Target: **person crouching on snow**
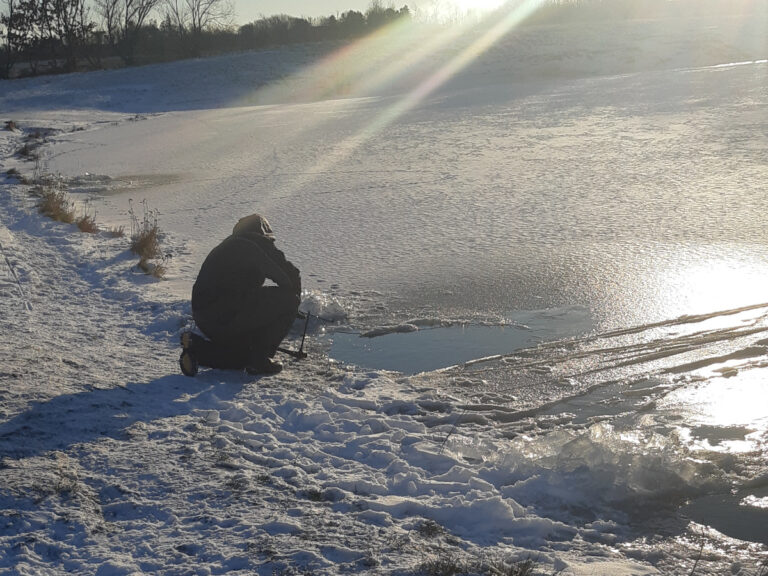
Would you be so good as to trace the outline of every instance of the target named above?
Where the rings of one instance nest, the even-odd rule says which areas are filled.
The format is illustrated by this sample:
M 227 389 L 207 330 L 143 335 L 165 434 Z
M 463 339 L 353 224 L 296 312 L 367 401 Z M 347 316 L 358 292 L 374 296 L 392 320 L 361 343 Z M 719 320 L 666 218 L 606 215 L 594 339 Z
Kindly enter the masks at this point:
M 197 365 L 227 369 L 244 369 L 253 374 L 274 374 L 282 370 L 282 364 L 273 358 L 281 342 L 290 329 L 297 315 L 301 292 L 300 272 L 275 245 L 274 234 L 266 218 L 257 213 L 240 219 L 234 227 L 232 234 L 215 247 L 205 259 L 192 290 L 191 308 L 196 325 L 209 340 L 191 332 L 182 333 L 183 351 L 179 362 L 183 373 L 192 377 L 197 371 Z M 275 285 L 264 285 L 266 279 L 271 280 Z

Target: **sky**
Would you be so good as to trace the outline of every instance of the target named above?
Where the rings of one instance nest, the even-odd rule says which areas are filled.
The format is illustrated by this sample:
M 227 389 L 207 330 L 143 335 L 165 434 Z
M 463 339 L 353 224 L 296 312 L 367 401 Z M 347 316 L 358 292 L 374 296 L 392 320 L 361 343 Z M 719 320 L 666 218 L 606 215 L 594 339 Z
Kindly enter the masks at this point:
M 236 19 L 238 23 L 245 23 L 253 21 L 262 15 L 287 14 L 294 16 L 302 16 L 313 17 L 330 15 L 352 10 L 365 11 L 370 4 L 370 0 L 235 0 Z M 403 4 L 408 4 L 407 0 L 395 4 L 398 8 Z

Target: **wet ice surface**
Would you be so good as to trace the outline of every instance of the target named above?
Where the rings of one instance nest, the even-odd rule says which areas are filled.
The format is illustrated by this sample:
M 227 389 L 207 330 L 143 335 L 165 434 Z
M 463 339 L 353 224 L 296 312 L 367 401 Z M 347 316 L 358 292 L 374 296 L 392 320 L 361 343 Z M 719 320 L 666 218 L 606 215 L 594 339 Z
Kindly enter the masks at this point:
M 444 449 L 469 461 L 501 463 L 510 497 L 548 517 L 585 527 L 598 518 L 630 523 L 639 534 L 650 530 L 667 536 L 681 529 L 659 526 L 660 518 L 687 518 L 734 538 L 765 544 L 768 539 L 768 517 L 764 506 L 767 482 L 765 467 L 768 448 L 768 385 L 762 373 L 768 352 L 768 305 L 762 304 L 604 332 L 595 331 L 581 310 L 522 311 L 516 317 L 529 323 L 503 326 L 436 326 L 422 321 L 378 328 L 362 334 L 330 331 L 330 356 L 365 369 L 373 368 L 412 373 L 441 368 L 439 381 L 429 374 L 415 377 L 436 386 L 459 409 L 428 420 L 431 426 L 451 425 Z M 480 426 L 476 435 L 466 430 Z
M 597 516 L 618 518 L 628 514 L 633 526 L 652 526 L 664 514 L 683 506 L 682 513 L 731 537 L 765 543 L 768 533 L 765 510 L 761 508 L 766 488 L 765 461 L 768 450 L 768 385 L 761 371 L 766 366 L 768 306 L 760 305 L 716 314 L 686 317 L 671 321 L 542 344 L 534 348 L 453 369 L 448 394 L 465 400 L 456 421 L 495 421 L 494 430 L 510 443 L 499 443 L 493 458 L 506 458 L 520 481 L 520 493 L 510 490 L 524 501 L 540 482 L 541 497 L 531 504 L 558 518 L 589 523 L 602 503 L 606 508 Z M 480 438 L 477 444 L 456 442 L 456 449 L 483 458 Z M 564 491 L 559 498 L 555 486 Z

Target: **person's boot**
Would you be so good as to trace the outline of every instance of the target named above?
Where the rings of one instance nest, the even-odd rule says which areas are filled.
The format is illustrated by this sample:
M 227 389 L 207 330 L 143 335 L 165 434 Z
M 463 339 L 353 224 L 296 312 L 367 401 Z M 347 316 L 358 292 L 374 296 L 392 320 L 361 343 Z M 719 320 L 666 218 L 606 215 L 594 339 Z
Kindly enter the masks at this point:
M 246 368 L 246 373 L 253 375 L 273 375 L 282 371 L 283 367 L 282 363 L 271 358 L 266 357 L 250 364 Z
M 221 346 L 216 344 L 199 334 L 191 331 L 184 331 L 180 337 L 180 342 L 183 349 L 180 365 L 184 374 L 189 375 L 187 371 L 197 373 L 197 367 L 202 366 L 213 368 L 242 368 L 244 362 L 242 353 L 234 352 L 231 346 Z M 187 366 L 182 366 L 183 361 Z
M 190 332 L 183 332 L 180 338 L 181 344 L 183 349 L 179 359 L 179 365 L 182 372 L 185 376 L 193 377 L 197 374 L 199 367 L 199 363 L 197 358 L 193 349 L 194 339 L 194 334 Z

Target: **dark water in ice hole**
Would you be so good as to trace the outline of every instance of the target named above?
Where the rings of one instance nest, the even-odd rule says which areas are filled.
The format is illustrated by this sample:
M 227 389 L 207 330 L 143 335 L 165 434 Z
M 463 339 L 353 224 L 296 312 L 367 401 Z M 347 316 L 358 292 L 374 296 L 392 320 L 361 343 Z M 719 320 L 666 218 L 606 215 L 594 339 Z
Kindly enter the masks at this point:
M 406 374 L 413 374 L 445 368 L 488 356 L 511 354 L 522 349 L 533 347 L 540 343 L 583 335 L 595 329 L 592 313 L 583 306 L 574 305 L 540 310 L 519 310 L 507 312 L 505 325 L 469 324 L 417 327 L 403 324 L 402 329 L 409 329 L 413 331 L 403 332 L 393 328 L 379 330 L 380 336 L 367 337 L 357 333 L 331 333 L 330 357 L 343 363 L 369 369 L 397 371 Z
M 537 332 L 521 327 L 474 325 L 453 326 L 422 329 L 404 333 L 390 333 L 374 337 L 365 337 L 355 333 L 336 333 L 332 335 L 331 358 L 364 368 L 396 371 L 408 374 L 430 371 L 493 355 L 506 354 L 535 345 L 545 339 Z
M 512 350 L 510 345 L 502 346 L 501 340 L 512 340 L 511 345 L 517 347 L 529 336 L 516 329 L 509 329 L 471 326 L 430 329 L 406 333 L 393 333 L 371 338 L 364 337 L 359 334 L 347 333 L 334 334 L 330 356 L 347 364 L 373 369 L 393 370 L 409 374 L 434 370 L 479 357 Z

